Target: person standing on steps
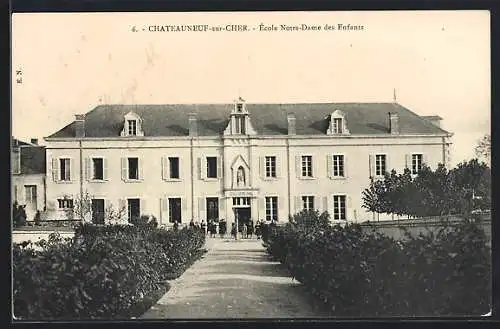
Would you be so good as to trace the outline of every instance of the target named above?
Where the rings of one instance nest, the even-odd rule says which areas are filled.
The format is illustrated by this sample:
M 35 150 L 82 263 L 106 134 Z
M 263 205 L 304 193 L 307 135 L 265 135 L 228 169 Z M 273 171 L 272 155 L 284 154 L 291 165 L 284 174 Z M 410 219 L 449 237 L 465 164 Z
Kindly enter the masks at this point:
M 207 234 L 207 226 L 204 220 L 202 220 L 201 223 L 201 228 L 203 231 L 206 236 Z
M 245 222 L 242 227 L 242 238 L 246 239 L 247 237 L 247 225 Z

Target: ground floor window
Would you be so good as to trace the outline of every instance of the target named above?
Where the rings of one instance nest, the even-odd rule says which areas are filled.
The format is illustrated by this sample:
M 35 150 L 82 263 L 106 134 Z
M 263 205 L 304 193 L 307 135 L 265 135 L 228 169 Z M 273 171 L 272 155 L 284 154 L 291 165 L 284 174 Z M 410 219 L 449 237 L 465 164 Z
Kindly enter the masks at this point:
M 128 199 L 128 221 L 132 223 L 139 219 L 140 217 L 140 199 L 134 198 L 136 199 Z
M 335 195 L 333 198 L 333 219 L 336 220 L 346 220 L 346 196 L 344 195 Z
M 314 211 L 314 196 L 302 196 L 303 210 L 310 211 Z
M 268 220 L 277 221 L 278 219 L 278 197 L 265 197 L 266 213 L 266 220 Z
M 105 213 L 104 204 L 104 199 L 93 199 L 91 200 L 92 218 L 92 222 L 95 224 L 104 224 L 104 217 Z
M 169 223 L 173 223 L 178 222 L 176 223 L 181 223 L 181 198 L 170 198 L 168 199 L 169 211 Z
M 73 199 L 69 199 L 63 198 L 65 199 L 58 199 L 58 208 L 61 209 L 72 209 L 73 207 Z
M 207 216 L 207 220 L 211 220 L 218 219 L 219 217 L 219 202 L 218 198 L 207 198 L 206 201 Z

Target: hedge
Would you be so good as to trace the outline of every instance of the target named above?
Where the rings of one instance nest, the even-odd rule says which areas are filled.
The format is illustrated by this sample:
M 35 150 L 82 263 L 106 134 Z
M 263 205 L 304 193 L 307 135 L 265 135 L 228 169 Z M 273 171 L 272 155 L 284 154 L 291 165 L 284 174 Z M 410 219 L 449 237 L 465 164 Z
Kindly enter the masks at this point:
M 311 227 L 293 220 L 283 227 L 272 227 L 264 243 L 269 254 L 287 266 L 292 276 L 303 283 L 311 293 L 324 302 L 332 311 L 335 316 L 444 316 L 479 315 L 489 313 L 491 305 L 491 267 L 490 250 L 483 230 L 471 220 L 452 228 L 444 228 L 436 234 L 430 233 L 426 235 L 410 236 L 404 241 L 397 241 L 381 234 L 363 231 L 360 225 L 352 224 L 331 226 L 327 225 Z
M 177 277 L 202 254 L 206 236 L 200 230 L 187 228 L 177 231 L 167 231 L 148 225 L 138 227 L 125 225 L 99 226 L 87 224 L 77 227 L 74 238 L 64 239 L 52 234 L 47 241 L 36 242 L 41 250 L 36 250 L 26 244 L 14 244 L 13 249 L 14 314 L 17 318 L 33 320 L 59 319 L 68 320 L 77 319 L 130 318 L 137 309 L 141 311 L 141 303 L 156 295 L 165 287 L 166 281 Z

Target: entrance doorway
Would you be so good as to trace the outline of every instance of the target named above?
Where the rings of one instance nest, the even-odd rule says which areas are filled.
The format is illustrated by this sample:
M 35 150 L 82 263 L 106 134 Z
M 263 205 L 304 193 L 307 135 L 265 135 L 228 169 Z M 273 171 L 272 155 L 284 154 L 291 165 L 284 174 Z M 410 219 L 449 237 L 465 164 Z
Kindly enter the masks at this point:
M 240 207 L 238 208 L 234 208 L 235 212 L 236 217 L 237 215 L 238 221 L 238 231 L 241 232 L 242 230 L 243 225 L 246 224 L 248 228 L 252 224 L 250 223 L 251 219 L 251 208 L 249 207 Z
M 104 211 L 105 213 L 104 206 L 104 199 L 93 199 L 91 200 L 92 212 L 92 222 L 95 224 L 104 224 Z
M 32 218 L 36 212 L 37 210 L 37 186 L 35 185 L 25 185 L 25 195 L 26 211 L 28 218 Z

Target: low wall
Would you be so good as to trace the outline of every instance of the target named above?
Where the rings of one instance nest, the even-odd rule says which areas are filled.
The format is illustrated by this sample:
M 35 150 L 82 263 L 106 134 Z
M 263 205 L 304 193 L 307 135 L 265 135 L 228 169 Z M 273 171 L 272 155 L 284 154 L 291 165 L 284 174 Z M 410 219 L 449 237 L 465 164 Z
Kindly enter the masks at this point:
M 12 231 L 12 243 L 21 243 L 29 241 L 33 242 L 33 243 L 43 239 L 44 240 L 48 240 L 50 233 L 58 232 L 62 238 L 71 238 L 75 235 L 73 231 L 57 231 L 53 230 L 41 231 L 22 231 Z
M 421 233 L 425 234 L 429 231 L 437 232 L 441 228 L 444 226 L 455 225 L 463 221 L 463 218 L 452 216 L 439 218 L 435 217 L 429 218 L 412 219 L 372 222 L 365 222 L 361 223 L 362 229 L 377 231 L 383 234 L 399 240 L 405 238 L 405 230 L 415 236 L 419 235 Z M 477 222 L 483 229 L 491 245 L 491 233 L 492 229 L 491 218 L 491 214 L 486 215 L 481 215 Z

